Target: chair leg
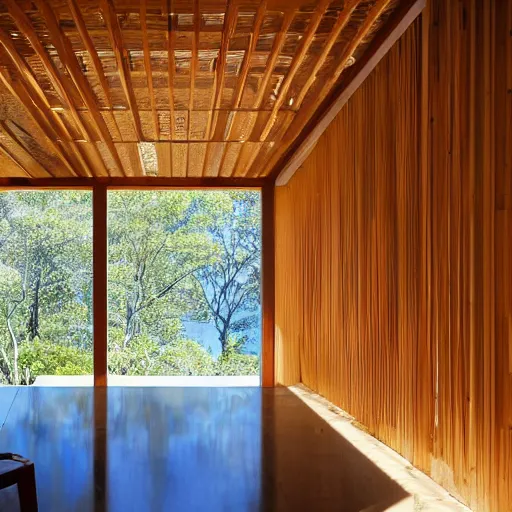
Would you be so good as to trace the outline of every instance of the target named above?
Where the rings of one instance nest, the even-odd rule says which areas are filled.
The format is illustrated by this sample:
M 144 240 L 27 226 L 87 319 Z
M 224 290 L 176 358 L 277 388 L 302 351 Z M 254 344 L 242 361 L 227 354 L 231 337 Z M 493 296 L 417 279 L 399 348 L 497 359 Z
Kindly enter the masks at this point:
M 21 512 L 37 512 L 38 510 L 36 487 L 34 465 L 29 463 L 24 469 L 21 476 L 18 481 L 18 492 Z

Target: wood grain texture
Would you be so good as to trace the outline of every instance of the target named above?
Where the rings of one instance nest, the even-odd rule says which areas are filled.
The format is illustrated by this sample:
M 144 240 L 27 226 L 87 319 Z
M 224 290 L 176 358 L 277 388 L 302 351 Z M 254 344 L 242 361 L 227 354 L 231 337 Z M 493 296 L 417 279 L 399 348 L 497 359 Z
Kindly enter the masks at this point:
M 3 74 L 27 89 L 21 112 L 0 112 L 0 119 L 19 122 L 27 133 L 35 112 L 32 97 L 58 131 L 53 139 L 65 141 L 65 147 L 51 145 L 58 157 L 66 160 L 67 176 L 171 176 L 180 178 L 241 176 L 256 179 L 266 176 L 267 163 L 291 141 L 283 137 L 288 127 L 300 112 L 302 120 L 309 121 L 317 106 L 310 98 L 321 99 L 351 70 L 345 64 L 361 57 L 393 13 L 410 0 L 343 1 L 335 0 L 271 0 L 261 1 L 193 0 L 189 2 L 108 0 L 36 0 L 29 2 L 6 0 L 0 4 L 0 67 Z M 21 155 L 9 152 L 6 169 L 0 169 L 0 176 L 24 176 Z M 2 78 L 0 96 L 11 102 L 21 98 Z M 148 167 L 149 154 L 163 154 L 161 144 L 171 148 L 171 158 L 154 158 Z M 248 143 L 235 156 L 232 144 Z M 54 133 L 43 123 L 45 137 Z M 136 144 L 139 148 L 141 163 L 137 161 Z
M 276 382 L 287 385 L 300 380 L 352 414 L 374 434 L 427 473 L 476 511 L 512 511 L 512 375 L 510 371 L 512 298 L 512 43 L 512 1 L 468 0 L 457 2 L 431 1 L 429 7 L 399 41 L 342 110 L 288 186 L 276 188 Z
M 262 297 L 262 354 L 261 358 L 262 372 L 262 384 L 265 388 L 274 386 L 275 380 L 275 331 L 274 327 L 275 311 L 275 270 L 274 266 L 275 240 L 275 230 L 274 189 L 273 185 L 269 183 L 262 188 L 261 198 L 262 208 L 262 273 L 261 277 Z
M 107 254 L 108 250 L 107 235 L 107 187 L 102 184 L 93 186 L 93 293 L 94 357 L 94 386 L 103 387 L 107 385 L 107 355 L 108 323 L 107 284 Z

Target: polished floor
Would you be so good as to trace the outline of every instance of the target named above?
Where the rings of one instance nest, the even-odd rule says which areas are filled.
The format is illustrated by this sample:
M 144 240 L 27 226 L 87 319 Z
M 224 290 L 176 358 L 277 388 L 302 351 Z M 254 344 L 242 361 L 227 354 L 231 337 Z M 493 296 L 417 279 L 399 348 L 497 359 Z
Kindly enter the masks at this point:
M 35 462 L 39 504 L 41 512 L 104 511 L 303 511 L 383 511 L 402 500 L 406 492 L 366 458 L 296 396 L 285 388 L 111 388 L 100 390 L 89 388 L 0 388 L 0 450 L 19 453 Z M 0 497 L 0 510 L 7 512 L 11 506 L 16 511 L 12 494 Z

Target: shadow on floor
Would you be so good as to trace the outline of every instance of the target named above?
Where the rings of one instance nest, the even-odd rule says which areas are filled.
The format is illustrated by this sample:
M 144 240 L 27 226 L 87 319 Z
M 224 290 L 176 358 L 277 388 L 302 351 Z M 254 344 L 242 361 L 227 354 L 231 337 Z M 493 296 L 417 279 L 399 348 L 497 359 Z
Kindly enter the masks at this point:
M 21 453 L 35 462 L 40 508 L 41 512 L 100 511 L 307 511 L 377 512 L 388 510 L 408 496 L 406 492 L 319 417 L 297 396 L 285 388 L 267 389 L 251 388 L 105 388 L 19 388 L 0 432 L 0 450 Z M 0 496 L 0 509 L 7 512 L 5 497 Z

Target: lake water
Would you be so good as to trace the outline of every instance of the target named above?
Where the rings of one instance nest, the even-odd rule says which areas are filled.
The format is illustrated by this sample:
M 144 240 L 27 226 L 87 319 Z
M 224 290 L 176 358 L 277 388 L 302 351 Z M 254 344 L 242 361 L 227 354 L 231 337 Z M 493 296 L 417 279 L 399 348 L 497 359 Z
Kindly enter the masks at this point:
M 183 323 L 187 337 L 199 343 L 207 349 L 211 349 L 212 354 L 216 357 L 221 354 L 221 345 L 218 337 L 218 333 L 213 323 L 207 322 L 200 322 L 183 320 Z M 260 355 L 261 349 L 261 327 L 260 326 L 246 330 L 243 334 L 247 335 L 249 340 L 243 350 L 243 353 Z

